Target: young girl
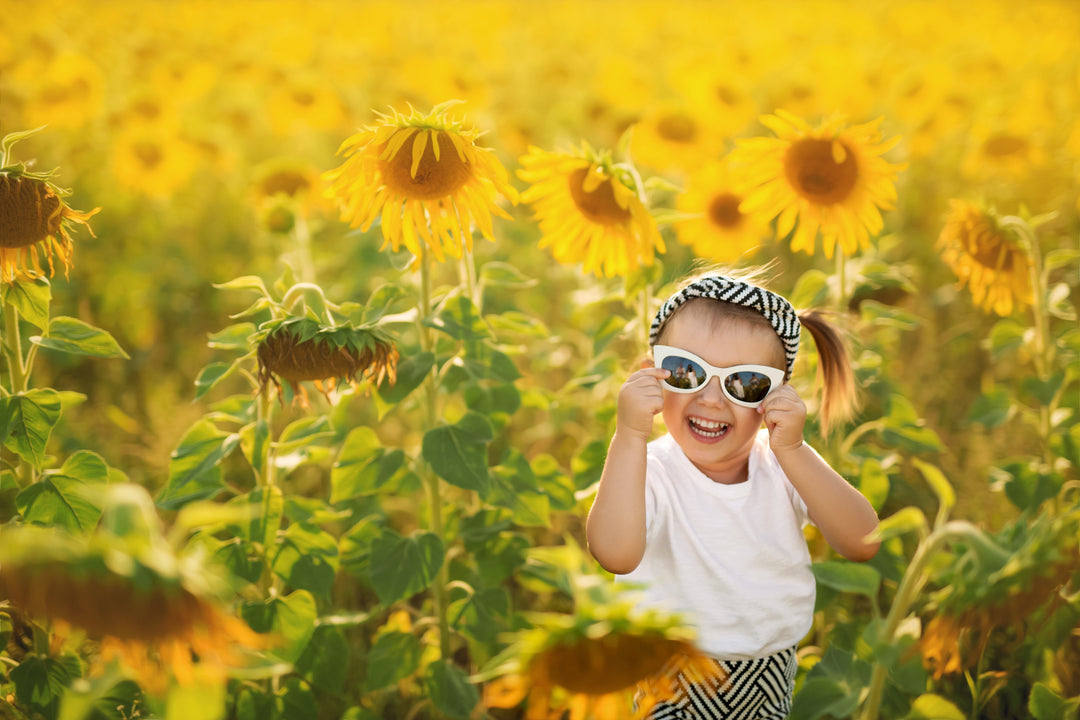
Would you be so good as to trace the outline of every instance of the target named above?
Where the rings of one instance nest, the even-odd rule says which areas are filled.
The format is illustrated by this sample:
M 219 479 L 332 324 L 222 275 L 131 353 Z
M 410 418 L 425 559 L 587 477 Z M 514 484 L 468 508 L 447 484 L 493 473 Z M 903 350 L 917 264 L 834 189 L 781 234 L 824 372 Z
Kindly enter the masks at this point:
M 824 382 L 822 424 L 851 410 L 854 381 L 847 355 L 836 331 L 815 314 L 798 315 L 786 299 L 748 281 L 712 274 L 690 282 L 664 302 L 650 327 L 651 358 L 623 384 L 618 400 L 617 423 L 586 530 L 590 551 L 603 568 L 643 587 L 642 603 L 684 615 L 697 628 L 699 648 L 715 659 L 716 676 L 705 683 L 691 682 L 672 669 L 678 693 L 650 710 L 649 720 L 784 718 L 789 713 L 796 671 L 796 646 L 811 628 L 816 584 L 802 527 L 812 522 L 838 554 L 861 562 L 873 558 L 879 544 L 865 539 L 879 524 L 873 506 L 802 440 L 807 407 L 786 380 L 790 379 L 803 325 L 810 331 L 817 349 Z M 667 434 L 649 443 L 654 416 L 662 413 Z

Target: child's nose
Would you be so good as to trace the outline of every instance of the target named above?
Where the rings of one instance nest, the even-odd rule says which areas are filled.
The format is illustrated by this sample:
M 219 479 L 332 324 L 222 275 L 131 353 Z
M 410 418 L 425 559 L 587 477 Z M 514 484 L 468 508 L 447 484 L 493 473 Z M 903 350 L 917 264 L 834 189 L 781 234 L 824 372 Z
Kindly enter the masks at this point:
M 705 386 L 700 392 L 704 401 L 715 404 L 719 404 L 727 400 L 726 399 L 720 385 L 721 381 L 719 377 L 714 376 L 708 380 Z

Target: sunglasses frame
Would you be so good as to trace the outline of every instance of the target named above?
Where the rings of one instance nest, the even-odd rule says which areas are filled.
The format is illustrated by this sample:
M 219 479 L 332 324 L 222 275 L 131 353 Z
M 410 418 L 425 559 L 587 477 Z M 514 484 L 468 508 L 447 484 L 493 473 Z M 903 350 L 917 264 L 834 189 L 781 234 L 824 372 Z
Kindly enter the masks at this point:
M 770 394 L 784 383 L 785 371 L 774 367 L 754 364 L 742 364 L 724 368 L 711 365 L 696 355 L 684 349 L 663 345 L 654 345 L 653 350 L 654 367 L 661 368 L 663 361 L 670 357 L 678 356 L 700 365 L 706 372 L 706 379 L 694 388 L 676 388 L 669 384 L 665 378 L 661 380 L 664 390 L 676 393 L 687 394 L 699 392 L 706 387 L 714 376 L 719 378 L 722 392 L 729 401 L 742 407 L 755 408 L 761 405 Z M 767 393 L 761 400 L 754 402 L 743 401 L 733 396 L 726 387 L 725 380 L 736 372 L 756 372 L 766 376 L 771 384 Z

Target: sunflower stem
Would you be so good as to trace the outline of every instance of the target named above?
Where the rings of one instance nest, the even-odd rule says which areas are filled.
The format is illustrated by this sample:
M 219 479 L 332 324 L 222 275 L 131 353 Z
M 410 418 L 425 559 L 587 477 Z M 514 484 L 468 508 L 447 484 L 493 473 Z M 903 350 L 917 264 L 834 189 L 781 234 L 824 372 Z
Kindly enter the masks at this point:
M 308 283 L 315 283 L 315 274 L 311 243 L 311 234 L 306 220 L 301 213 L 296 213 L 293 230 L 293 234 L 296 241 L 297 253 L 297 263 L 299 267 L 300 281 Z
M 27 368 L 22 355 L 18 309 L 10 303 L 5 303 L 3 308 L 5 324 L 4 351 L 6 356 L 11 384 L 9 390 L 13 394 L 27 391 L 28 377 Z
M 844 313 L 847 304 L 846 295 L 847 280 L 846 277 L 846 255 L 838 246 L 836 249 L 836 271 L 838 288 L 837 293 L 837 313 Z
M 259 485 L 265 489 L 273 488 L 276 481 L 275 475 L 272 432 L 273 401 L 268 388 L 258 395 L 256 427 L 256 438 L 258 438 L 259 426 L 265 426 L 266 430 L 265 446 L 262 450 L 262 455 L 259 459 L 261 464 L 257 478 Z
M 434 332 L 423 324 L 432 311 L 431 288 L 431 258 L 426 246 L 421 243 L 420 266 L 420 284 L 419 311 L 417 321 L 422 350 L 435 352 Z M 450 659 L 450 634 L 447 616 L 447 599 L 446 588 L 449 578 L 445 560 L 440 567 L 431 589 L 435 615 L 439 625 L 439 639 L 440 655 L 442 659 Z M 440 480 L 428 463 L 422 462 L 422 477 L 427 496 L 430 514 L 429 528 L 445 545 L 442 521 L 442 501 Z M 438 416 L 437 362 L 424 381 L 425 395 L 425 434 L 435 428 Z
M 1036 373 L 1040 382 L 1045 383 L 1050 379 L 1050 370 L 1053 365 L 1054 346 L 1050 340 L 1049 321 L 1047 309 L 1047 279 L 1044 273 L 1042 258 L 1035 230 L 1029 223 L 1016 216 L 1006 216 L 999 221 L 1003 227 L 1008 227 L 1016 232 L 1027 252 L 1029 260 L 1029 278 L 1032 296 L 1032 320 L 1035 332 L 1034 338 L 1035 350 L 1033 354 Z M 1039 409 L 1039 430 L 1045 461 L 1049 464 L 1052 460 L 1049 444 L 1052 428 L 1052 417 L 1057 405 L 1059 395 L 1055 393 L 1048 403 L 1042 405 Z
M 942 517 L 930 534 L 922 538 L 902 578 L 887 615 L 879 641 L 892 643 L 898 629 L 918 595 L 930 577 L 928 568 L 938 550 L 946 541 L 958 537 L 970 536 L 979 530 L 966 521 L 945 522 Z M 880 713 L 885 681 L 889 670 L 881 663 L 874 664 L 865 703 L 859 716 L 859 720 L 878 720 Z

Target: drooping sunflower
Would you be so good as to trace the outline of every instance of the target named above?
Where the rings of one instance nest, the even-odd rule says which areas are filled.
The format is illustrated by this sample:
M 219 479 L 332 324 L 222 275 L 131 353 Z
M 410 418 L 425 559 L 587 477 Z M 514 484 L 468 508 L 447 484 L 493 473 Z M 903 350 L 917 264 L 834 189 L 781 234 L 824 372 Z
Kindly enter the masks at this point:
M 281 398 L 281 380 L 287 381 L 300 402 L 306 402 L 306 395 L 298 384 L 312 381 L 318 390 L 326 394 L 341 381 L 353 383 L 358 375 L 377 383 L 384 380 L 395 381 L 399 350 L 386 335 L 374 328 L 357 328 L 348 325 L 329 327 L 309 318 L 294 317 L 284 320 L 270 321 L 261 326 L 256 334 L 258 371 L 261 393 L 274 386 Z
M 881 156 L 899 142 L 899 137 L 882 142 L 879 120 L 849 127 L 838 117 L 826 121 L 816 128 L 789 112 L 777 110 L 776 114 L 763 116 L 760 121 L 776 133 L 777 137 L 739 140 L 730 157 L 733 169 L 740 177 L 740 189 L 747 195 L 739 209 L 745 213 L 760 212 L 771 218 L 778 217 L 777 235 L 783 237 L 794 231 L 791 242 L 793 250 L 813 253 L 820 232 L 826 257 L 832 257 L 837 244 L 842 254 L 849 255 L 869 245 L 870 237 L 883 229 L 882 210 L 892 209 L 896 197 L 895 180 L 904 166 L 888 162 Z
M 223 577 L 194 557 L 175 553 L 163 537 L 149 493 L 135 485 L 111 485 L 106 495 L 121 500 L 106 511 L 101 524 L 90 537 L 75 537 L 53 527 L 5 527 L 0 535 L 0 596 L 29 617 L 53 623 L 54 630 L 62 634 L 65 628 L 76 628 L 99 644 L 96 663 L 119 661 L 144 689 L 155 694 L 163 693 L 171 683 L 224 682 L 230 671 L 244 665 L 248 651 L 267 647 L 266 637 L 254 632 L 244 621 L 226 612 L 223 599 L 228 591 Z M 104 529 L 111 524 L 124 530 L 120 536 Z M 153 515 L 151 524 L 134 520 Z M 112 524 L 110 512 L 124 518 Z
M 585 272 L 607 277 L 624 276 L 641 266 L 651 266 L 656 253 L 665 251 L 664 242 L 643 198 L 643 189 L 636 172 L 624 165 L 616 164 L 609 153 L 596 151 L 584 143 L 578 150 L 567 153 L 552 153 L 533 146 L 520 160 L 519 177 L 532 185 L 522 194 L 522 201 L 532 203 L 542 234 L 540 247 L 551 247 L 555 260 L 566 265 L 581 263 Z
M 494 240 L 491 215 L 510 216 L 494 202 L 499 193 L 516 203 L 517 196 L 506 171 L 490 149 L 475 144 L 481 134 L 445 114 L 451 103 L 442 103 L 425 116 L 420 113 L 381 115 L 378 125 L 366 127 L 343 142 L 339 152 L 348 158 L 341 166 L 324 174 L 329 186 L 326 194 L 340 204 L 342 220 L 366 231 L 379 218 L 385 245 L 396 251 L 403 245 L 416 256 L 421 255 L 421 240 L 440 262 L 448 255 L 460 259 L 463 248 L 471 252 L 473 223 L 487 240 Z
M 959 278 L 960 284 L 968 287 L 976 304 L 986 310 L 1005 316 L 1012 314 L 1015 306 L 1029 305 L 1032 301 L 1032 289 L 1030 283 L 1030 257 L 1017 238 L 999 225 L 995 215 L 963 200 L 953 199 L 949 202 L 951 207 L 937 242 L 942 259 L 950 266 Z
M 726 162 L 719 161 L 705 164 L 688 178 L 685 192 L 679 195 L 676 202 L 678 210 L 692 217 L 675 223 L 674 227 L 680 241 L 692 247 L 697 256 L 721 262 L 735 262 L 757 247 L 770 232 L 769 219 L 761 215 L 743 212 L 740 208 L 743 197 L 735 188 Z
M 509 649 L 493 661 L 492 680 L 485 686 L 484 700 L 487 707 L 511 708 L 526 703 L 525 720 L 545 720 L 569 709 L 570 720 L 622 720 L 645 717 L 656 703 L 673 698 L 678 676 L 699 686 L 700 692 L 721 692 L 715 683 L 724 679 L 715 661 L 699 651 L 693 643 L 693 632 L 675 615 L 639 607 L 632 592 L 620 586 L 590 584 L 591 576 L 577 576 L 571 580 L 575 597 L 573 613 L 533 613 L 527 617 L 534 627 L 517 632 Z
M 87 220 L 101 209 L 83 212 L 71 208 L 63 198 L 71 193 L 49 181 L 54 173 L 34 173 L 29 170 L 26 163 L 10 163 L 10 149 L 15 143 L 35 131 L 8 134 L 0 142 L 0 282 L 13 282 L 21 276 L 32 278 L 46 275 L 41 266 L 42 255 L 48 264 L 48 276 L 54 273 L 54 257 L 59 259 L 67 276 L 71 266 L 74 244 L 69 231 L 73 223 L 83 224 L 93 236 Z

